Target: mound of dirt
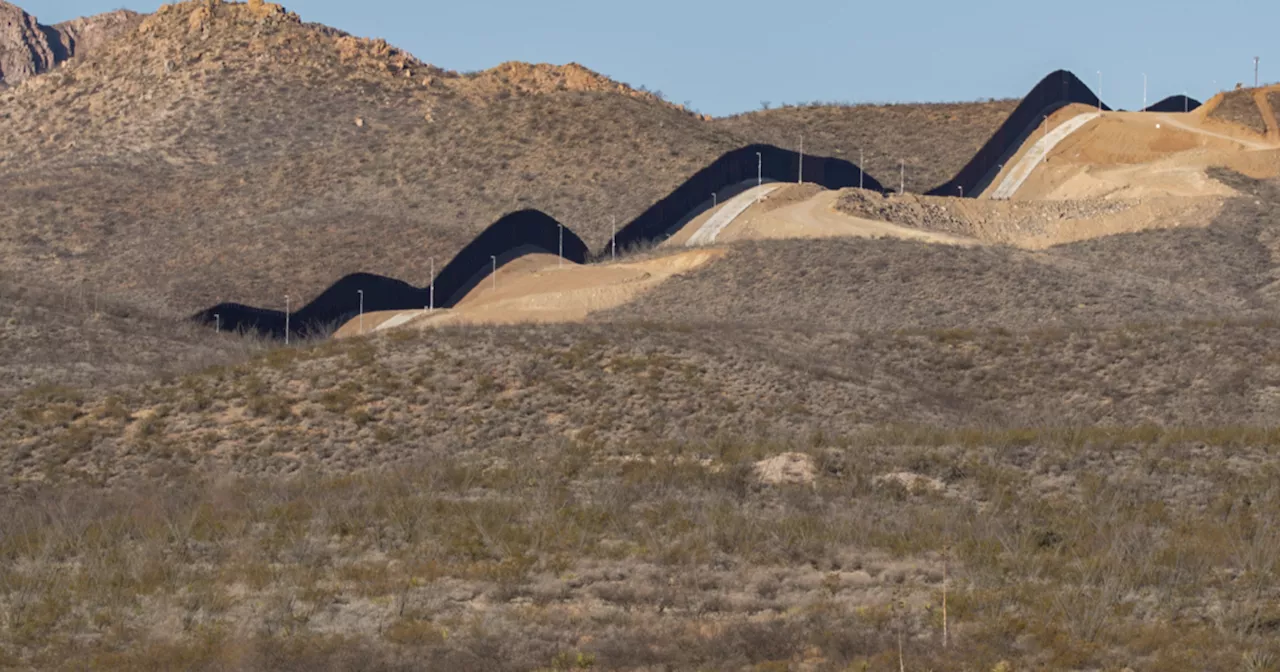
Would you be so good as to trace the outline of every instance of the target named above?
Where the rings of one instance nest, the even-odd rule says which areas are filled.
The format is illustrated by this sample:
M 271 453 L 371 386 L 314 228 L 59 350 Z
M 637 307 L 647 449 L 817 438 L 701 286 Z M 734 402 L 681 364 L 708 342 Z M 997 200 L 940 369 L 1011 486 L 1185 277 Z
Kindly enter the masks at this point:
M 809 455 L 801 453 L 789 452 L 756 462 L 753 466 L 755 475 L 759 482 L 766 485 L 807 485 L 812 483 L 816 476 L 816 470 L 813 458 Z
M 1253 89 L 1240 88 L 1220 94 L 1220 99 L 1207 115 L 1207 118 L 1228 122 L 1242 127 L 1260 135 L 1265 135 L 1267 131 L 1267 124 L 1255 102 Z

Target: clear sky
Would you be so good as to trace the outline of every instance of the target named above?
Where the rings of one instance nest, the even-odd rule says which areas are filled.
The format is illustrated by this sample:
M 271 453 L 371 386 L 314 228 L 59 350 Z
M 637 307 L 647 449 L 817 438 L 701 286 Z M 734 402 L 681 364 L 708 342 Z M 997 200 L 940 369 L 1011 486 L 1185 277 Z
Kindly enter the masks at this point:
M 462 71 L 483 69 L 508 60 L 560 63 L 574 61 L 631 85 L 662 91 L 668 99 L 717 116 L 759 108 L 763 100 L 778 104 L 812 101 L 877 102 L 948 101 L 1022 96 L 1047 72 L 1066 67 L 1096 88 L 1097 71 L 1103 71 L 1102 96 L 1110 105 L 1130 109 L 1142 106 L 1142 72 L 1149 74 L 1151 101 L 1183 91 L 1202 99 L 1237 82 L 1253 83 L 1253 56 L 1262 57 L 1262 81 L 1280 81 L 1280 3 L 1275 0 L 1079 0 L 1074 3 L 987 0 L 980 3 L 933 0 L 774 0 L 642 0 L 630 2 L 607 0 L 297 0 L 283 4 L 307 21 L 323 23 L 360 36 L 381 37 L 436 66 Z M 156 0 L 17 0 L 17 4 L 46 23 L 124 7 L 149 13 L 161 3 Z

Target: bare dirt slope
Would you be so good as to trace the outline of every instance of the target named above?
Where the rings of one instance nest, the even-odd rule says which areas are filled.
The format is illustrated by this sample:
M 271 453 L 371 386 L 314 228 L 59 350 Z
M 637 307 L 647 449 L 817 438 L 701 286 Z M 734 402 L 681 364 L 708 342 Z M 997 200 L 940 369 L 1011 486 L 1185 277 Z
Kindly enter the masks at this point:
M 634 302 L 646 292 L 675 275 L 689 272 L 722 256 L 723 249 L 702 249 L 691 251 L 678 251 L 637 260 L 581 265 L 559 259 L 556 255 L 537 254 L 527 255 L 500 268 L 499 273 L 477 286 L 453 308 L 437 311 L 385 311 L 350 320 L 334 334 L 339 338 L 394 328 L 431 329 L 450 326 L 578 322 L 595 312 L 612 309 Z

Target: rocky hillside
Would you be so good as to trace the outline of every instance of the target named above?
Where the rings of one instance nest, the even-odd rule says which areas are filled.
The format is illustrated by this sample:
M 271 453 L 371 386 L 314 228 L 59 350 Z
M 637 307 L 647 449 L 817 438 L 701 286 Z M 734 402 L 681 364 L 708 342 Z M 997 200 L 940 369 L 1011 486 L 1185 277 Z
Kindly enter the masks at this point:
M 140 19 L 136 13 L 125 10 L 119 10 L 91 17 L 80 18 L 52 26 L 41 25 L 35 18 L 13 4 L 0 0 L 0 87 L 16 84 L 51 69 L 60 63 L 79 54 L 99 47 L 107 41 L 131 28 Z

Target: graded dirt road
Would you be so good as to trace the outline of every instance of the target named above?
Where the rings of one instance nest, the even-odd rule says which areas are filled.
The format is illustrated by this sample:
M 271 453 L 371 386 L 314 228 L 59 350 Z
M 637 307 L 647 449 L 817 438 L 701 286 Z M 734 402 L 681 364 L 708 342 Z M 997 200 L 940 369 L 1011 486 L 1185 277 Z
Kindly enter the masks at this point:
M 695 269 L 723 255 L 723 249 L 701 248 L 636 261 L 604 264 L 578 265 L 548 254 L 533 254 L 522 257 L 498 269 L 496 284 L 486 279 L 452 309 L 392 311 L 366 314 L 363 322 L 365 334 L 402 326 L 429 328 L 460 325 L 575 322 L 584 320 L 590 313 L 615 307 L 633 300 L 642 293 L 674 275 Z M 360 321 L 354 318 L 334 333 L 337 338 L 359 335 Z

